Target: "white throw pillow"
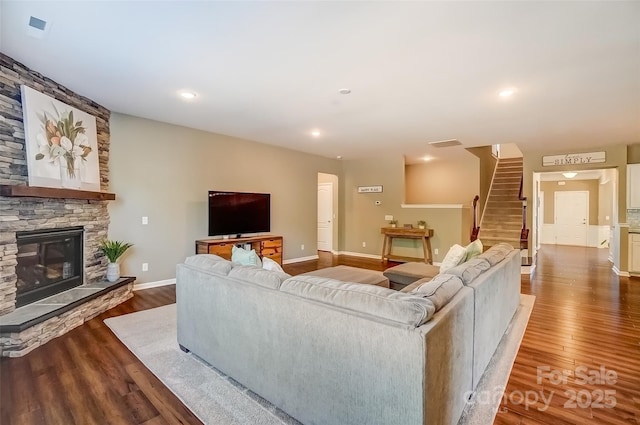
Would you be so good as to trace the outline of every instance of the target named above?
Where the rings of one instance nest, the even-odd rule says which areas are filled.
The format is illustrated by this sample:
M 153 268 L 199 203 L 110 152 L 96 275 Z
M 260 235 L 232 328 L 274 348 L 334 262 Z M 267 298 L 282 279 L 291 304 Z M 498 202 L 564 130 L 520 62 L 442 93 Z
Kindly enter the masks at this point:
M 262 267 L 267 270 L 280 272 L 284 273 L 284 271 L 282 267 L 275 261 L 265 256 L 262 260 Z
M 447 253 L 440 266 L 440 273 L 445 273 L 447 270 L 456 266 L 463 262 L 466 256 L 466 249 L 458 244 L 454 244 Z

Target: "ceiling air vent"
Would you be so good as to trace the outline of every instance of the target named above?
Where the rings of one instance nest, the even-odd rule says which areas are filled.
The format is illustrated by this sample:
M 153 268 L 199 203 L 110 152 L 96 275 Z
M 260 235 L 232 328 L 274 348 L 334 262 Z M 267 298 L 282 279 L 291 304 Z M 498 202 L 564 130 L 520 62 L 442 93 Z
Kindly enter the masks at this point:
M 29 22 L 29 26 L 39 30 L 44 31 L 46 27 L 47 22 L 33 16 L 30 16 Z
M 456 139 L 450 139 L 452 140 L 437 141 L 427 143 L 431 146 L 440 148 L 441 147 L 447 147 L 461 145 L 460 141 Z
M 30 16 L 28 21 L 27 34 L 32 37 L 37 38 L 44 38 L 49 31 L 50 24 L 46 21 L 42 19 L 38 18 L 34 16 Z

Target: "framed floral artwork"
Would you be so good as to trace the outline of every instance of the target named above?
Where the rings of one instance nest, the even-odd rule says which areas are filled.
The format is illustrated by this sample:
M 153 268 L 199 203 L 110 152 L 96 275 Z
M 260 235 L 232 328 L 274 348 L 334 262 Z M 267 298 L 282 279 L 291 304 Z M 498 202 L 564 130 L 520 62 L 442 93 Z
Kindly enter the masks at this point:
M 96 121 L 95 117 L 22 84 L 21 89 L 29 186 L 65 188 L 81 190 L 100 191 L 100 184 Z

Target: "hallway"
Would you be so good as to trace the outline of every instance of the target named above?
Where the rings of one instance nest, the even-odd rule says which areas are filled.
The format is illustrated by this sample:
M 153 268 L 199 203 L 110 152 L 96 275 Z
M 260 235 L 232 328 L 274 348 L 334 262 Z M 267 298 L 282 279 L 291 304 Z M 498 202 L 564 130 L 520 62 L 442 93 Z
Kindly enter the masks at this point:
M 502 405 L 494 424 L 640 424 L 640 279 L 619 278 L 612 270 L 607 257 L 609 250 L 583 247 L 544 245 L 538 253 L 537 266 L 533 276 L 522 275 L 522 293 L 536 295 L 536 302 L 504 395 Z

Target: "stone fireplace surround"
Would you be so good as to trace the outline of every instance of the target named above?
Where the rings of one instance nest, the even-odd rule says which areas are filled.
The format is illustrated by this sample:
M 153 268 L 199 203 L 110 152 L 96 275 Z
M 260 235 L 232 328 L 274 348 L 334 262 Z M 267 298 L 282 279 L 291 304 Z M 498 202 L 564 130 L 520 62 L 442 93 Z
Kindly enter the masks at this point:
M 84 227 L 84 285 L 96 284 L 104 280 L 107 262 L 99 248 L 100 242 L 107 237 L 109 224 L 108 201 L 99 200 L 76 199 L 72 196 L 61 198 L 52 197 L 0 196 L 0 317 L 15 311 L 17 249 L 16 232 L 80 226 Z M 102 191 L 108 191 L 109 123 L 110 111 L 90 100 L 78 95 L 0 52 L 0 183 L 4 188 L 27 185 L 27 174 L 25 141 L 20 90 L 20 85 L 24 84 L 68 104 L 95 116 L 98 135 L 98 152 L 100 168 L 100 185 Z M 26 346 L 20 337 L 21 333 L 34 333 L 32 328 L 19 333 L 0 333 L 0 347 L 3 356 L 22 355 L 45 342 L 49 335 Z M 85 317 L 80 321 L 75 313 L 69 326 L 60 325 L 59 317 L 55 322 L 56 334 L 60 335 L 91 317 Z M 132 296 L 132 278 L 127 291 L 121 291 L 118 301 L 122 302 Z M 84 315 L 93 317 L 103 311 L 99 305 Z M 104 307 L 113 308 L 114 301 L 110 300 Z M 49 333 L 44 328 L 43 335 Z

